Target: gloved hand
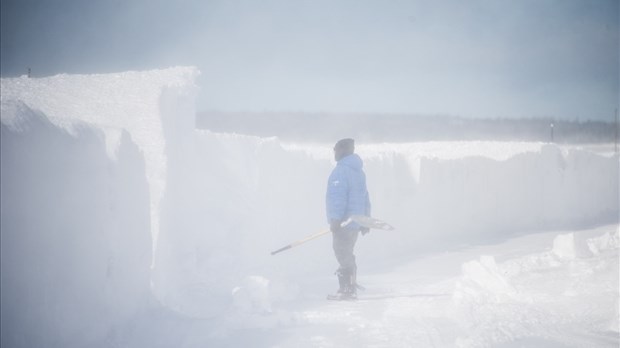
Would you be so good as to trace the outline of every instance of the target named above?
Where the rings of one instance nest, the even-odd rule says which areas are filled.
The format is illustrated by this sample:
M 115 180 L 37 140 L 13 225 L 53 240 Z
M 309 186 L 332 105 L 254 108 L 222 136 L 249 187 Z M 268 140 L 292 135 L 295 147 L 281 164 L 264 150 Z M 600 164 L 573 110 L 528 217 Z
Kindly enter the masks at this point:
M 330 224 L 330 228 L 331 232 L 335 233 L 340 231 L 343 228 L 341 227 L 342 221 L 340 220 L 332 220 Z
M 361 233 L 363 236 L 370 232 L 370 229 L 366 227 L 361 227 L 360 229 Z

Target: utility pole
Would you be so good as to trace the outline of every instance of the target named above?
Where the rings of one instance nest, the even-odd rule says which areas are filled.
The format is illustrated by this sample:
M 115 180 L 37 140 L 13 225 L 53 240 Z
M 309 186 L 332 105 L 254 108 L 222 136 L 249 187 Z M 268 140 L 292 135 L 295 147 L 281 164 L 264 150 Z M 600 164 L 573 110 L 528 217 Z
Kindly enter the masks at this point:
M 553 120 L 550 124 L 550 133 L 551 143 L 554 143 L 554 125 Z
M 616 107 L 615 112 L 615 135 L 614 140 L 615 148 L 614 146 L 615 152 L 615 154 L 618 154 L 618 150 L 619 126 L 620 128 L 619 121 L 618 110 Z

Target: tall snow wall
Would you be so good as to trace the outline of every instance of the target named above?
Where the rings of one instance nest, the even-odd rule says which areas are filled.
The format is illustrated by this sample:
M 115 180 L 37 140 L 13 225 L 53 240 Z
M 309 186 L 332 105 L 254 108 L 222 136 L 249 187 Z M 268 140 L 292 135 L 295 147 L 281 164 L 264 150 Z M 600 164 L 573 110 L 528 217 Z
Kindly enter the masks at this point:
M 168 185 L 162 211 L 162 229 L 153 278 L 159 297 L 170 306 L 183 313 L 199 316 L 215 316 L 225 310 L 231 299 L 231 290 L 245 277 L 258 273 L 288 288 L 285 298 L 295 292 L 289 288 L 303 288 L 315 275 L 331 275 L 337 267 L 329 238 L 319 239 L 274 256 L 268 252 L 325 229 L 324 197 L 327 177 L 334 165 L 331 146 L 313 146 L 281 143 L 278 139 L 195 131 L 182 156 L 171 156 L 168 172 Z M 384 269 L 431 251 L 440 251 L 464 245 L 498 241 L 519 234 L 558 228 L 572 228 L 618 221 L 618 157 L 600 155 L 581 149 L 568 150 L 542 143 L 446 143 L 409 144 L 360 144 L 357 152 L 364 158 L 374 215 L 397 226 L 396 231 L 375 231 L 359 240 L 357 250 L 359 272 Z
M 147 178 L 151 195 L 150 199 L 152 228 L 155 244 L 159 229 L 159 206 L 166 186 L 167 151 L 166 144 L 175 142 L 177 138 L 191 133 L 195 125 L 194 99 L 197 89 L 193 82 L 200 72 L 194 67 L 177 67 L 168 69 L 149 71 L 137 71 L 108 74 L 76 75 L 60 75 L 43 78 L 1 78 L 1 101 L 18 100 L 35 110 L 39 110 L 59 124 L 65 124 L 74 120 L 78 120 L 101 127 L 127 130 L 145 158 Z
M 290 297 L 295 287 L 301 288 L 316 275 L 331 275 L 337 266 L 328 236 L 274 256 L 269 252 L 325 228 L 324 193 L 327 177 L 334 165 L 330 144 L 313 146 L 281 142 L 277 139 L 213 133 L 194 129 L 194 79 L 198 72 L 190 67 L 155 71 L 102 75 L 60 76 L 43 79 L 2 79 L 3 106 L 10 100 L 18 100 L 28 107 L 42 112 L 57 125 L 69 120 L 81 120 L 104 130 L 108 153 L 112 137 L 106 128 L 124 130 L 144 156 L 145 175 L 150 195 L 149 211 L 152 236 L 157 239 L 153 251 L 153 267 L 150 274 L 151 290 L 160 303 L 181 313 L 204 317 L 216 316 L 226 310 L 232 301 L 231 290 L 247 276 L 262 275 L 283 285 L 282 293 Z M 357 250 L 360 273 L 393 265 L 429 251 L 504 238 L 513 234 L 553 228 L 569 228 L 618 220 L 618 156 L 601 156 L 583 149 L 570 150 L 538 143 L 441 143 L 407 144 L 358 144 L 358 153 L 364 158 L 374 215 L 398 227 L 394 232 L 375 231 L 359 240 Z M 31 161 L 45 163 L 47 156 L 31 155 Z
M 390 173 L 387 177 L 381 174 L 386 172 L 383 156 L 371 158 L 367 171 L 373 192 L 376 196 L 378 208 L 397 225 L 406 227 L 395 234 L 402 243 L 390 246 L 391 253 L 405 254 L 413 250 L 435 250 L 439 247 L 450 245 L 463 245 L 497 241 L 519 234 L 556 229 L 572 229 L 619 221 L 619 161 L 617 155 L 601 155 L 582 149 L 565 149 L 549 144 L 483 143 L 444 143 L 443 149 L 431 155 L 414 147 L 434 147 L 427 144 L 410 144 L 402 152 L 390 156 L 393 163 L 403 169 L 400 174 Z M 409 174 L 403 174 L 407 168 L 411 169 Z
M 193 68 L 173 68 L 166 70 L 99 75 L 64 75 L 35 79 L 25 77 L 1 79 L 2 135 L 2 346 L 23 347 L 43 346 L 58 347 L 114 346 L 130 322 L 152 304 L 151 275 L 153 247 L 159 228 L 159 208 L 166 181 L 166 143 L 174 143 L 180 134 L 191 134 L 194 126 L 194 77 L 199 73 Z
M 77 121 L 65 122 L 63 126 L 52 123 L 45 114 L 31 109 L 21 101 L 3 101 L 1 133 L 1 254 L 1 346 L 8 347 L 81 347 L 113 345 L 119 332 L 137 315 L 147 308 L 150 295 L 151 236 L 150 232 L 149 195 L 143 156 L 126 131 L 109 129 L 105 132 L 100 128 Z

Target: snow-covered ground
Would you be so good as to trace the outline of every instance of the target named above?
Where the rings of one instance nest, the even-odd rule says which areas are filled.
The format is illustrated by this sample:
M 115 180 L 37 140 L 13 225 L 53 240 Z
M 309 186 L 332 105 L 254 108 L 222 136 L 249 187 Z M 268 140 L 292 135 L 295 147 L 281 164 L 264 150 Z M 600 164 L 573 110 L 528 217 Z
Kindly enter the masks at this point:
M 114 74 L 2 79 L 2 345 L 65 347 L 99 346 L 128 347 L 279 346 L 339 347 L 344 346 L 618 346 L 618 271 L 619 155 L 589 147 L 564 147 L 544 143 L 452 142 L 358 144 L 357 151 L 364 159 L 374 215 L 398 227 L 393 231 L 377 231 L 359 239 L 357 250 L 360 282 L 368 288 L 355 303 L 327 303 L 324 296 L 335 289 L 335 262 L 328 236 L 271 257 L 269 252 L 325 228 L 324 188 L 333 163 L 330 144 L 297 144 L 262 138 L 197 130 L 193 126 L 196 69 L 173 68 L 155 71 Z
M 499 244 L 472 247 L 425 256 L 390 270 L 359 276 L 366 289 L 355 302 L 327 302 L 322 295 L 323 290 L 334 286 L 333 278 L 314 276 L 302 290 L 258 276 L 247 277 L 233 290 L 234 306 L 217 320 L 193 320 L 159 314 L 150 316 L 132 328 L 129 344 L 135 346 L 147 342 L 150 347 L 263 346 L 284 347 L 617 347 L 619 326 L 618 259 L 619 234 L 617 224 L 592 229 L 573 231 L 556 231 L 522 236 Z

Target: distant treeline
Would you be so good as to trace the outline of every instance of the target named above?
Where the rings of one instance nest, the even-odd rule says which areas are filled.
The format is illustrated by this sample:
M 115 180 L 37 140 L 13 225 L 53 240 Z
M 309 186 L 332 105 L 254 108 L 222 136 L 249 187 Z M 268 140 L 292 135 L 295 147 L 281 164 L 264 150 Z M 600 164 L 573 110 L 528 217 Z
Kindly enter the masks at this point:
M 481 140 L 514 141 L 532 141 L 566 143 L 611 143 L 617 136 L 617 124 L 610 122 L 588 121 L 583 122 L 537 118 L 525 119 L 476 119 L 437 115 L 379 114 L 304 113 L 265 112 L 256 113 L 207 111 L 197 113 L 196 126 L 200 129 L 207 129 L 217 132 L 230 132 L 265 137 L 276 136 L 284 140 L 302 142 L 332 142 L 339 137 L 352 137 L 365 142 L 405 142 L 450 140 L 454 141 Z

